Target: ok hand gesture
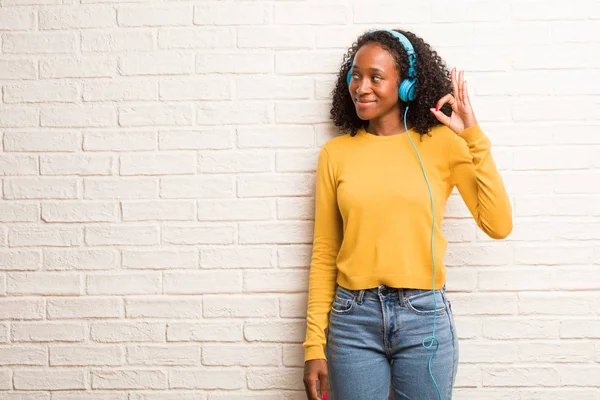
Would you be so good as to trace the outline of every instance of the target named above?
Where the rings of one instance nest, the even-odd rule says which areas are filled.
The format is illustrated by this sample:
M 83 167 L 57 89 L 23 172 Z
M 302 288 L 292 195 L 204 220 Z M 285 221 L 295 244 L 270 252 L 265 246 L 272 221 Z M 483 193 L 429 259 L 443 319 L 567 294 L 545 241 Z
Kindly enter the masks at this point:
M 467 89 L 467 83 L 464 79 L 464 71 L 460 71 L 457 81 L 456 72 L 456 68 L 452 68 L 451 73 L 451 79 L 453 90 L 453 94 L 447 94 L 437 101 L 436 108 L 429 109 L 441 123 L 447 126 L 457 134 L 468 128 L 473 126 L 478 123 L 476 119 L 469 100 Z M 441 107 L 446 103 L 449 103 L 452 109 L 452 113 L 450 118 L 440 111 Z

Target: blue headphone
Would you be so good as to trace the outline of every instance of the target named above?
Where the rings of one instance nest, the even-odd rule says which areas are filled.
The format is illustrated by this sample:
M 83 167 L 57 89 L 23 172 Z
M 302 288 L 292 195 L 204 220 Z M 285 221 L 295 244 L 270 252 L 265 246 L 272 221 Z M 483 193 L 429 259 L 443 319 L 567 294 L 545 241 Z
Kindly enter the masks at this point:
M 416 82 L 416 54 L 411 43 L 405 36 L 398 32 L 391 30 L 384 30 L 398 39 L 403 46 L 408 56 L 409 63 L 408 78 L 404 79 L 400 84 L 398 91 L 399 98 L 404 102 L 408 102 L 414 100 L 415 96 Z M 346 79 L 348 86 L 350 86 L 352 75 L 351 69 L 353 64 L 353 59 L 350 63 L 350 67 L 348 71 Z

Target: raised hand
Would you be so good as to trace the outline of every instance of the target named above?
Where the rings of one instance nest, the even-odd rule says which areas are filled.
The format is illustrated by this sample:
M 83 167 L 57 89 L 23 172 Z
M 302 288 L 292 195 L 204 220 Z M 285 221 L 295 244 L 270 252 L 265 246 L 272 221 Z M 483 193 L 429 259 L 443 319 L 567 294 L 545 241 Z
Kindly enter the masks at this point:
M 453 94 L 447 94 L 437 101 L 436 108 L 429 109 L 441 123 L 447 126 L 457 134 L 468 128 L 473 126 L 478 123 L 473 112 L 468 95 L 467 83 L 464 79 L 464 71 L 460 71 L 457 80 L 456 72 L 456 68 L 452 68 L 451 73 L 451 79 L 453 90 Z M 448 102 L 453 110 L 450 118 L 440 111 L 441 107 Z

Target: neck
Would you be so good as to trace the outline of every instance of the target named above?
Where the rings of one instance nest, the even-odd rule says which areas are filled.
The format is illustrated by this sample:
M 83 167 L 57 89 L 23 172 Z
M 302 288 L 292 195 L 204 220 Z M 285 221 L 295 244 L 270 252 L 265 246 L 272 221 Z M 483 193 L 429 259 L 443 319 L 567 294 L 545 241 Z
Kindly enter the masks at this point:
M 387 136 L 404 133 L 405 129 L 403 121 L 403 110 L 396 106 L 390 113 L 370 120 L 366 130 L 369 133 L 378 136 Z M 410 130 L 410 123 L 408 127 Z

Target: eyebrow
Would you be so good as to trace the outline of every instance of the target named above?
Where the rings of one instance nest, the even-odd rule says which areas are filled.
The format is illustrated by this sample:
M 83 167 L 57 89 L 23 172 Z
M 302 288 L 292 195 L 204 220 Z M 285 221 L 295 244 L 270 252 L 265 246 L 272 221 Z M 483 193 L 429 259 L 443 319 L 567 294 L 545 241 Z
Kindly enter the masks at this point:
M 374 67 L 372 67 L 367 69 L 371 70 L 369 71 L 378 72 L 385 72 L 382 69 Z M 353 65 L 352 68 L 352 70 L 357 69 L 359 68 L 355 65 Z

